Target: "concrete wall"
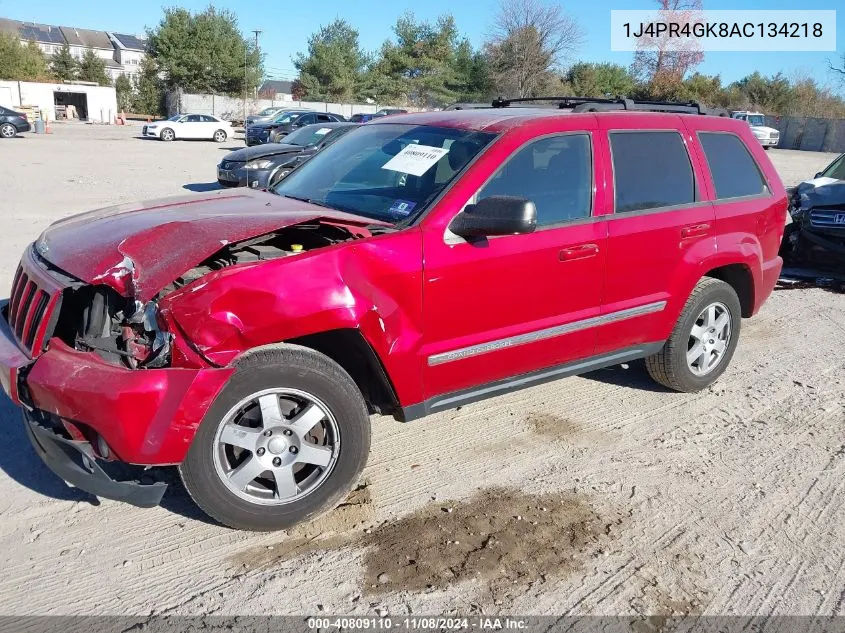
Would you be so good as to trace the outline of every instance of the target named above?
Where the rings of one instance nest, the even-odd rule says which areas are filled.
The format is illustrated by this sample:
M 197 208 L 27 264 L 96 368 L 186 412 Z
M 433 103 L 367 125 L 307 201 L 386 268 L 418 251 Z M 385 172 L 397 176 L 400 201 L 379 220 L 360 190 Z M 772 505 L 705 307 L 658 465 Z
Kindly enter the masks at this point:
M 766 116 L 766 124 L 780 131 L 780 139 L 779 148 L 810 151 L 845 152 L 845 120 L 801 117 L 776 117 Z
M 244 120 L 245 99 L 219 95 L 174 93 L 167 94 L 167 116 L 179 113 L 211 114 L 229 120 Z M 268 107 L 278 107 L 305 108 L 317 111 L 336 113 L 348 117 L 356 113 L 373 113 L 384 107 L 390 107 L 390 104 L 349 104 L 301 101 L 293 100 L 291 95 L 277 94 L 275 99 L 248 99 L 246 103 L 246 114 L 254 114 Z
M 64 84 L 0 81 L 0 104 L 12 107 L 21 106 L 34 106 L 41 111 L 47 120 L 55 120 L 55 92 L 64 92 L 85 93 L 87 97 L 88 121 L 96 122 L 111 123 L 118 112 L 115 89 L 111 87 L 91 86 L 72 84 Z

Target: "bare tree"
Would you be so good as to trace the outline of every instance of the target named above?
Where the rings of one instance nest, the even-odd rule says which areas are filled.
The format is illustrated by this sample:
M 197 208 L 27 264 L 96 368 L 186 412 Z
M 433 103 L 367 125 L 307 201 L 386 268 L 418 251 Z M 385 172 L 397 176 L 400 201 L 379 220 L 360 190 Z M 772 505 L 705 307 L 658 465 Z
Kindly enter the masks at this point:
M 536 96 L 553 81 L 564 60 L 578 49 L 583 41 L 582 31 L 576 21 L 565 12 L 559 4 L 545 4 L 543 0 L 502 0 L 485 43 L 485 51 L 488 57 L 493 85 L 503 95 L 514 97 Z
M 842 66 L 840 67 L 836 66 L 828 59 L 829 70 L 834 73 L 839 73 L 841 82 L 845 82 L 845 53 L 843 53 L 841 61 Z
M 632 69 L 638 78 L 650 84 L 651 92 L 657 96 L 672 92 L 672 88 L 683 80 L 685 75 L 703 61 L 704 55 L 698 42 L 693 39 L 670 38 L 666 33 L 655 37 L 644 35 L 638 39 Z M 701 16 L 702 0 L 656 0 L 661 20 L 678 24 L 694 23 Z

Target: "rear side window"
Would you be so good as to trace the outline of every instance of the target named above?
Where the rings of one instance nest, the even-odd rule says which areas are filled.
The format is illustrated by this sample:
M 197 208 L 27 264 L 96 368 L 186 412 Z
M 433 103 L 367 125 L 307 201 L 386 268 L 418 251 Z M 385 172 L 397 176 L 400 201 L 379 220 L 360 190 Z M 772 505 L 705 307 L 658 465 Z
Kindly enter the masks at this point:
M 698 136 L 707 159 L 714 183 L 717 199 L 723 199 L 757 195 L 768 193 L 768 187 L 751 155 L 741 140 L 733 134 L 700 132 Z
M 679 133 L 671 131 L 638 131 L 634 132 L 614 132 L 610 134 L 615 187 L 615 212 L 620 213 L 688 204 L 695 201 L 695 189 L 694 178 L 689 156 Z

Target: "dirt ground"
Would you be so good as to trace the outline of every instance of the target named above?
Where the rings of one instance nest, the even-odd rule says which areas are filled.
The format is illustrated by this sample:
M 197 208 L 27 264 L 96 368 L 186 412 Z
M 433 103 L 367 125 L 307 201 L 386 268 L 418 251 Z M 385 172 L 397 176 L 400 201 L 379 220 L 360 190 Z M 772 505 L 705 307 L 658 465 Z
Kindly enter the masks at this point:
M 758 316 L 743 323 L 740 345 L 727 374 L 713 387 L 693 396 L 668 392 L 651 383 L 640 363 L 606 369 L 445 412 L 408 425 L 375 416 L 372 453 L 360 486 L 341 507 L 312 524 L 284 533 L 255 535 L 211 525 L 196 511 L 175 479 L 161 507 L 145 510 L 93 497 L 64 485 L 32 453 L 13 405 L 0 401 L 0 548 L 5 562 L 0 585 L 0 614 L 219 614 L 462 614 L 507 612 L 521 614 L 845 614 L 845 303 L 845 295 L 818 289 L 777 290 Z M 27 137 L 0 143 L 0 202 L 3 242 L 0 261 L 0 295 L 7 293 L 20 252 L 50 221 L 81 211 L 124 201 L 216 188 L 214 167 L 226 150 L 242 143 L 158 142 L 133 138 L 139 128 L 56 126 L 53 135 Z M 834 155 L 774 150 L 769 154 L 788 185 L 810 176 L 829 162 Z

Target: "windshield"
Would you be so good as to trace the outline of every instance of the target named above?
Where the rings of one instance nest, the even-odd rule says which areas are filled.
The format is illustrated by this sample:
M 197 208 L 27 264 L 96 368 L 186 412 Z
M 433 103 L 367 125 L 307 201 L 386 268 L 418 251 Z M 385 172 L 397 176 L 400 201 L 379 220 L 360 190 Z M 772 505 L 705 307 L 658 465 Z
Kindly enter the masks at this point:
M 175 122 L 181 119 L 184 115 L 178 114 L 172 116 L 165 120 Z
M 845 154 L 843 154 L 823 171 L 820 176 L 842 180 L 845 180 Z
M 277 112 L 277 109 L 272 107 L 268 107 L 261 111 L 257 116 L 268 116 L 272 115 Z
M 420 213 L 495 136 L 489 133 L 439 127 L 398 124 L 361 126 L 318 153 L 273 189 L 276 194 L 302 200 L 378 220 L 394 223 Z
M 314 145 L 322 141 L 335 129 L 318 124 L 305 126 L 284 137 L 284 143 L 302 146 L 307 146 Z
M 293 119 L 301 115 L 303 113 L 295 112 L 281 112 L 274 117 L 273 120 L 274 123 L 288 123 Z
M 763 115 L 748 115 L 746 120 L 750 126 L 765 126 L 765 121 Z

